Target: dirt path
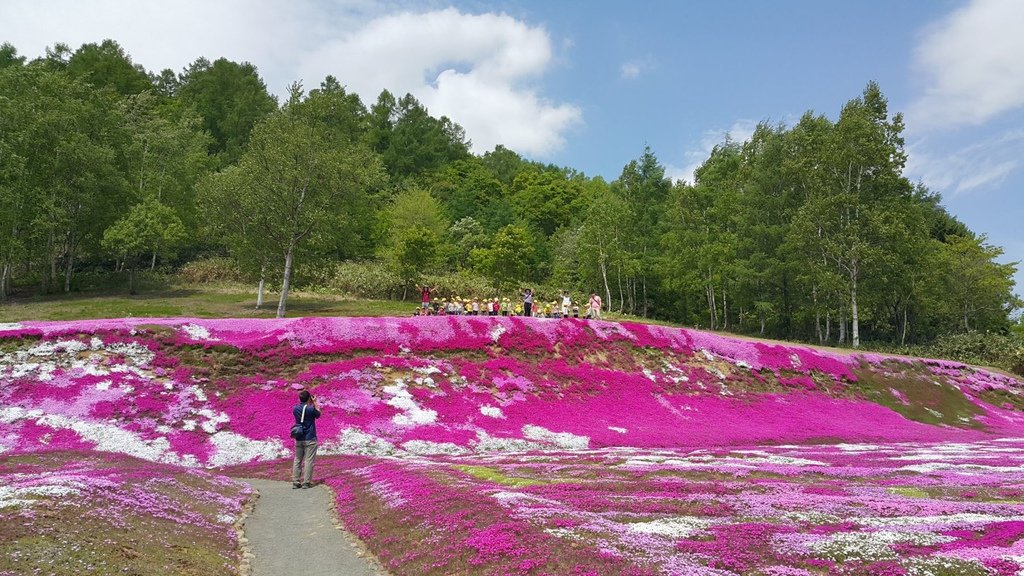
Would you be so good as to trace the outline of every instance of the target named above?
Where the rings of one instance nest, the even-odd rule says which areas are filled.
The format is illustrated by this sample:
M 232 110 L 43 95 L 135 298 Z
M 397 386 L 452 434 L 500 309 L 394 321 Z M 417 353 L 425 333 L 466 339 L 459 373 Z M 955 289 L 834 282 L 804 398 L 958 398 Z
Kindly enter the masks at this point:
M 360 542 L 354 537 L 338 527 L 332 517 L 333 500 L 330 490 L 322 485 L 307 489 L 293 489 L 289 482 L 249 479 L 243 479 L 259 492 L 253 513 L 246 518 L 243 528 L 251 554 L 249 575 L 254 576 L 280 576 L 286 574 L 302 574 L 306 576 L 380 576 L 386 574 L 372 557 L 364 551 Z

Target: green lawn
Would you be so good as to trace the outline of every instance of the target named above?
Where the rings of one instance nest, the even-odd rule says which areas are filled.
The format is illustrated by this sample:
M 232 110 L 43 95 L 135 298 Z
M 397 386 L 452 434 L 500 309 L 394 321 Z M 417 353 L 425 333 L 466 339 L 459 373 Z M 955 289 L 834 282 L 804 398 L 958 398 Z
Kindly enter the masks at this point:
M 12 300 L 0 306 L 0 322 L 11 322 L 27 320 L 65 320 L 130 317 L 189 317 L 212 318 L 225 317 L 250 318 L 272 318 L 276 314 L 277 294 L 266 294 L 263 309 L 255 310 L 255 291 L 237 287 L 224 287 L 176 286 L 172 288 L 143 291 L 136 295 L 99 293 L 40 296 Z M 295 292 L 289 296 L 287 316 L 371 316 L 410 315 L 416 306 L 415 302 L 359 300 L 332 295 Z

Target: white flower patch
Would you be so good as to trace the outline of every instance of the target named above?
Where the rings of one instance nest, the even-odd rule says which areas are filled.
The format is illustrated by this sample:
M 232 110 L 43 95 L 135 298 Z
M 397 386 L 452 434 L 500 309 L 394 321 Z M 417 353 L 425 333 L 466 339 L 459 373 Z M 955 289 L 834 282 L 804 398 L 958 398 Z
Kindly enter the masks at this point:
M 746 455 L 742 461 L 748 463 L 776 465 L 805 466 L 829 466 L 829 464 L 819 461 L 793 457 L 789 457 L 762 451 L 754 450 L 735 450 L 734 453 Z M 745 457 L 750 454 L 753 457 Z
M 613 426 L 609 426 L 608 429 L 621 434 L 625 434 L 629 431 L 625 428 L 617 427 Z
M 634 532 L 664 536 L 670 538 L 683 538 L 691 536 L 705 530 L 710 526 L 711 522 L 704 518 L 685 516 L 659 519 L 647 522 L 627 523 L 625 527 Z
M 443 372 L 435 366 L 431 365 L 430 366 L 413 368 L 414 372 L 428 376 L 434 374 L 439 374 Z
M 17 488 L 0 486 L 0 509 L 9 506 L 30 506 L 40 497 L 53 497 L 60 498 L 72 495 L 77 495 L 80 491 L 74 487 L 62 485 L 42 485 L 29 487 Z
M 480 406 L 480 413 L 486 416 L 493 418 L 504 418 L 503 413 L 499 407 L 492 406 L 488 405 Z
M 976 464 L 958 464 L 946 462 L 928 462 L 928 463 L 905 466 L 895 469 L 898 471 L 909 471 L 923 474 L 927 474 L 938 471 L 951 471 L 966 475 L 980 475 L 991 472 L 996 473 L 1007 473 L 1020 472 L 1024 471 L 1024 465 L 1020 466 L 988 466 Z
M 203 402 L 207 402 L 208 398 L 204 391 L 197 386 L 193 385 L 188 388 L 188 392 L 190 392 L 198 401 Z
M 377 456 L 387 456 L 394 455 L 396 451 L 395 446 L 386 440 L 376 437 L 353 428 L 346 428 L 338 439 L 325 442 L 321 447 L 321 454 L 355 454 Z
M 103 391 L 107 390 L 112 386 L 112 381 L 108 380 L 104 380 L 96 383 L 95 386 L 96 390 Z
M 883 450 L 881 446 L 870 444 L 850 444 L 842 443 L 834 445 L 834 447 L 844 452 L 851 453 L 863 453 Z
M 943 552 L 938 552 L 932 557 L 917 557 L 903 558 L 900 563 L 905 567 L 907 576 L 933 576 L 941 574 L 989 573 L 980 561 L 953 557 L 942 557 Z M 1014 561 L 1012 557 L 1005 556 L 1002 558 Z M 1019 566 L 1021 561 L 1016 561 Z
M 566 432 L 557 433 L 542 427 L 527 424 L 523 426 L 522 431 L 524 437 L 528 439 L 555 445 L 556 446 L 568 450 L 585 450 L 589 448 L 589 437 L 585 436 L 581 436 Z
M 198 421 L 190 419 L 185 419 L 182 424 L 182 431 L 194 431 L 198 425 Z
M 642 371 L 645 377 L 646 377 L 653 382 L 657 381 L 655 374 L 649 369 L 645 367 Z
M 496 438 L 492 437 L 484 431 L 478 429 L 477 434 L 478 440 L 474 447 L 477 452 L 522 452 L 542 449 L 543 445 L 517 438 Z
M 744 369 L 751 369 L 752 367 L 748 362 L 741 360 L 737 360 L 734 364 L 738 367 Z
M 120 355 L 131 361 L 137 366 L 146 366 L 154 359 L 155 353 L 139 343 L 133 342 L 129 343 L 116 343 L 112 344 L 105 349 L 109 352 Z
M 203 409 L 196 411 L 196 414 L 208 419 L 201 424 L 202 429 L 209 434 L 213 434 L 217 432 L 217 425 L 226 423 L 230 421 L 229 417 L 225 412 L 216 413 L 209 409 Z
M 437 419 L 437 411 L 420 407 L 415 401 L 402 380 L 398 380 L 394 385 L 384 386 L 383 391 L 391 396 L 387 404 L 403 411 L 401 414 L 396 414 L 392 419 L 393 423 L 404 426 L 428 424 L 434 423 Z
M 935 526 L 942 526 L 947 528 L 964 526 L 964 527 L 995 522 L 1024 521 L 1024 516 L 1000 516 L 988 514 L 970 513 L 961 513 L 937 516 L 911 516 L 889 517 L 867 517 L 851 518 L 853 522 L 864 526 L 877 527 L 911 527 L 921 525 L 926 526 L 929 530 L 933 530 Z
M 490 334 L 492 341 L 497 342 L 502 335 L 507 331 L 506 327 L 498 323 L 490 332 Z
M 23 329 L 23 326 L 19 323 L 0 323 L 0 331 L 14 331 Z
M 878 531 L 874 532 L 849 532 L 832 534 L 810 544 L 812 550 L 830 558 L 859 558 L 867 560 L 893 560 L 899 557 L 892 548 L 893 544 L 904 543 L 921 546 L 926 546 L 954 541 L 955 538 L 927 532 L 911 532 Z
M 194 340 L 217 340 L 216 338 L 212 338 L 208 329 L 202 326 L 192 323 L 191 323 L 180 326 L 181 330 L 188 334 L 188 336 Z
M 119 426 L 100 422 L 89 422 L 61 415 L 48 414 L 38 418 L 35 424 L 55 429 L 70 429 L 77 433 L 82 439 L 94 443 L 98 451 L 122 453 L 150 461 L 190 465 L 188 459 L 183 460 L 180 456 L 171 451 L 168 440 L 163 437 L 147 440 Z
M 286 449 L 280 440 L 254 440 L 233 432 L 221 431 L 211 436 L 211 441 L 215 448 L 214 453 L 209 460 L 209 464 L 215 466 L 224 466 L 262 460 L 271 460 L 287 456 L 290 451 Z
M 447 442 L 440 443 L 423 440 L 411 440 L 402 444 L 401 447 L 408 452 L 417 455 L 437 455 L 441 454 L 452 455 L 462 455 L 468 453 L 468 450 L 463 447 L 453 443 Z
M 715 357 L 714 354 L 707 350 L 707 349 L 702 348 L 698 351 L 700 351 L 704 358 L 708 361 L 713 361 Z

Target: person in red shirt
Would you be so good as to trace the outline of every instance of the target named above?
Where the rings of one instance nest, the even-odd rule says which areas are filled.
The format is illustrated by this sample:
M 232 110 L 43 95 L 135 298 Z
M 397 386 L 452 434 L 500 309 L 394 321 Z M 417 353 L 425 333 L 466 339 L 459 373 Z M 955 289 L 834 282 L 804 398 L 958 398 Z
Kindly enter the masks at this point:
M 437 288 L 424 285 L 425 286 L 421 286 L 417 284 L 416 287 L 421 293 L 421 306 L 423 310 L 423 314 L 427 314 L 429 311 L 431 303 L 431 293 Z

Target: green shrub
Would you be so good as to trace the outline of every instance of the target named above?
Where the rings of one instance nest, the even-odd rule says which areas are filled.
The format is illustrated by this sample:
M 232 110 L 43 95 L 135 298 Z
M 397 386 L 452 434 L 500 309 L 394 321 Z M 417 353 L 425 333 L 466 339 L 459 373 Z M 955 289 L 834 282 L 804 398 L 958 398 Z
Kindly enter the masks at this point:
M 311 283 L 304 287 L 312 291 L 338 293 L 360 298 L 375 299 L 391 299 L 400 298 L 402 294 L 402 281 L 384 263 L 375 261 L 359 262 L 352 261 L 338 263 L 323 267 L 321 274 L 311 274 L 307 271 L 304 275 Z
M 245 281 L 245 278 L 232 258 L 223 257 L 211 257 L 189 262 L 182 266 L 175 275 L 183 282 L 193 284 L 228 283 Z
M 903 353 L 917 356 L 947 359 L 971 364 L 991 366 L 1024 375 L 1024 338 L 1016 334 L 1006 334 L 970 332 L 940 336 L 934 343 L 899 351 Z

